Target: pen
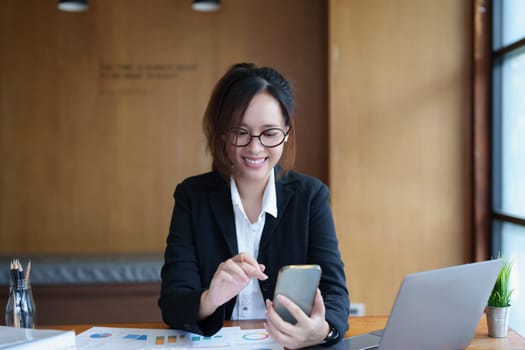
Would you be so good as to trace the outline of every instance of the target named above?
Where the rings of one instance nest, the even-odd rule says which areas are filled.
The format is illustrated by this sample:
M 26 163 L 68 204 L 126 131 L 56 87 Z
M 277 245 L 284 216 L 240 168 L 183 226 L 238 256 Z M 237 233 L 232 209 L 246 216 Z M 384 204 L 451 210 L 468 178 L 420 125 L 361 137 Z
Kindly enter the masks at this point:
M 31 260 L 29 260 L 29 262 L 27 264 L 25 273 L 25 277 L 26 287 L 30 286 L 29 285 L 29 278 L 31 266 Z

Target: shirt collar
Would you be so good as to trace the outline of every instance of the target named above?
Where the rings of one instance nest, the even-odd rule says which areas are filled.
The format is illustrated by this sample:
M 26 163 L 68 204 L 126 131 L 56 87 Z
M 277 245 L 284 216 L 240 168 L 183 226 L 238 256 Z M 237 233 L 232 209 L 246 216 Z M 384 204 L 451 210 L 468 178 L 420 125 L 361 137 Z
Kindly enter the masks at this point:
M 277 201 L 274 171 L 272 169 L 269 179 L 267 183 L 263 194 L 262 205 L 262 211 L 267 213 L 271 215 L 275 218 L 277 218 Z M 233 205 L 236 205 L 242 208 L 242 205 L 239 192 L 235 181 L 232 176 L 230 179 L 230 185 L 232 200 Z

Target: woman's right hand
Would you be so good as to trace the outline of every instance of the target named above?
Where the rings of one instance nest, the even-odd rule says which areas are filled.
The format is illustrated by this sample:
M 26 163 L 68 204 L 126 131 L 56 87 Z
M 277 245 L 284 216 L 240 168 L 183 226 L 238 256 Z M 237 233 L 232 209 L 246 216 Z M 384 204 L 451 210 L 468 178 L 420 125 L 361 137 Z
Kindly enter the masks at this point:
M 257 261 L 246 253 L 242 252 L 221 263 L 218 267 L 211 281 L 209 289 L 203 292 L 201 296 L 201 301 L 199 311 L 199 319 L 203 319 L 209 317 L 217 308 L 230 300 L 237 295 L 249 282 L 252 278 L 256 278 L 260 280 L 265 280 L 269 277 L 264 273 L 265 266 L 257 263 Z

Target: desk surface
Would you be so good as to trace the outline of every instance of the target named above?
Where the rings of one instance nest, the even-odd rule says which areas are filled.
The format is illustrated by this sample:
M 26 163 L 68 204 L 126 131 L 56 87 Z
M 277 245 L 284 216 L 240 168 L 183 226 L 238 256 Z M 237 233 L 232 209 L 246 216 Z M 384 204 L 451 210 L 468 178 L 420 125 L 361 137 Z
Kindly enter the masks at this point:
M 484 315 L 479 324 L 473 339 L 467 350 L 474 350 L 478 349 L 489 350 L 498 350 L 502 349 L 509 350 L 525 350 L 525 339 L 515 332 L 510 329 L 506 338 L 492 338 L 488 337 L 487 327 Z M 350 323 L 350 330 L 344 335 L 347 337 L 361 334 L 380 329 L 385 327 L 387 320 L 387 316 L 366 316 L 362 317 L 351 317 L 349 321 Z M 78 334 L 94 326 L 110 327 L 135 328 L 164 329 L 169 328 L 163 323 L 129 323 L 125 324 L 110 324 L 76 325 L 50 326 L 49 328 L 65 330 L 73 330 Z M 245 329 L 251 329 L 262 328 L 262 321 L 232 321 L 226 323 L 226 326 L 239 326 Z

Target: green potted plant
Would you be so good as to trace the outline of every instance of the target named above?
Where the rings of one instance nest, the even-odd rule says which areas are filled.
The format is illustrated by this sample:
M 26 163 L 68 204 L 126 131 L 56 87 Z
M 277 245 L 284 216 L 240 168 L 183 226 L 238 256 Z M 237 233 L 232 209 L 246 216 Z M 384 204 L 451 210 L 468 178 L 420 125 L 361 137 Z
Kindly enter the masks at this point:
M 489 297 L 486 311 L 487 317 L 488 331 L 489 337 L 506 337 L 507 335 L 509 315 L 511 303 L 511 296 L 513 291 L 510 287 L 510 276 L 512 269 L 512 263 L 506 260 L 505 260 L 502 268 L 500 271 L 492 291 Z

